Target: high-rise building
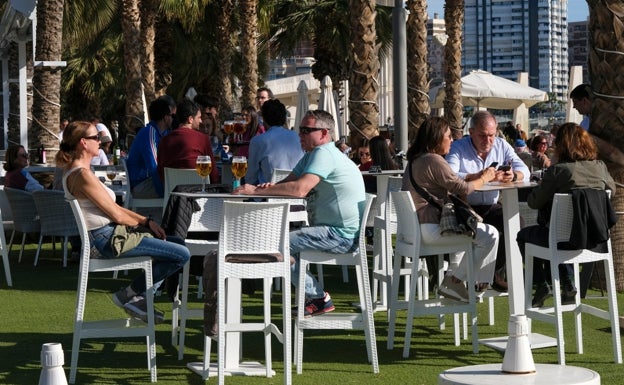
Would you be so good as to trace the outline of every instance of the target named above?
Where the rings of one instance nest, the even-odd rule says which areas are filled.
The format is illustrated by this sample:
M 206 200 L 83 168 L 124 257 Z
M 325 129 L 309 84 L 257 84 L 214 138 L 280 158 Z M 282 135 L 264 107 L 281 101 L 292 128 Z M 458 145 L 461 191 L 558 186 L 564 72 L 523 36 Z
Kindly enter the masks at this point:
M 429 71 L 430 89 L 443 83 L 444 79 L 443 65 L 444 63 L 444 48 L 447 38 L 445 31 L 445 22 L 443 18 L 439 18 L 437 12 L 433 17 L 427 20 L 427 41 L 428 57 L 427 61 L 429 66 L 428 73 Z
M 587 64 L 588 60 L 589 34 L 588 21 L 580 21 L 578 22 L 570 22 L 568 25 L 568 56 L 569 66 L 583 66 L 583 83 L 589 83 L 588 66 Z
M 465 13 L 462 63 L 464 74 L 476 69 L 486 70 L 496 75 L 517 81 L 519 72 L 527 72 L 529 76 L 529 85 L 547 92 L 554 92 L 559 100 L 567 100 L 568 63 L 567 0 L 465 0 Z

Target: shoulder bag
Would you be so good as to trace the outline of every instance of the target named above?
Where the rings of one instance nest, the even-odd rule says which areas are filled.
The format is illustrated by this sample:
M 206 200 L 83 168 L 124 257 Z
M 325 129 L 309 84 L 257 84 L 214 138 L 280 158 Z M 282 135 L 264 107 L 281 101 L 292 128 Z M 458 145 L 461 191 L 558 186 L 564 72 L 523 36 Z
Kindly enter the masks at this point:
M 461 234 L 469 236 L 473 238 L 476 236 L 477 224 L 483 220 L 465 200 L 455 194 L 448 194 L 450 201 L 441 206 L 433 197 L 430 193 L 416 183 L 412 175 L 411 166 L 411 162 L 408 166 L 408 170 L 410 181 L 416 192 L 420 194 L 427 202 L 437 208 L 441 211 L 440 228 L 441 235 L 450 235 Z

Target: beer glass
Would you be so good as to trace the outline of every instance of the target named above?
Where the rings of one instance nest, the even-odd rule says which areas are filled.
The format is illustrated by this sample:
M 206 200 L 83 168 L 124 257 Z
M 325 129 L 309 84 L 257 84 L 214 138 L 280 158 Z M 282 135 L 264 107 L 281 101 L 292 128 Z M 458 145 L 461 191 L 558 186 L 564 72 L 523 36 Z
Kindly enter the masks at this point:
M 106 175 L 108 179 L 112 182 L 116 177 L 117 175 L 117 171 L 115 167 L 107 167 L 106 170 Z
M 231 167 L 233 176 L 235 177 L 234 188 L 240 186 L 240 179 L 246 175 L 247 169 L 247 158 L 243 156 L 235 156 L 232 161 L 232 165 Z
M 210 156 L 199 155 L 196 160 L 196 171 L 202 179 L 202 188 L 201 192 L 206 192 L 205 187 L 206 181 L 206 177 L 211 174 L 212 167 L 211 160 Z

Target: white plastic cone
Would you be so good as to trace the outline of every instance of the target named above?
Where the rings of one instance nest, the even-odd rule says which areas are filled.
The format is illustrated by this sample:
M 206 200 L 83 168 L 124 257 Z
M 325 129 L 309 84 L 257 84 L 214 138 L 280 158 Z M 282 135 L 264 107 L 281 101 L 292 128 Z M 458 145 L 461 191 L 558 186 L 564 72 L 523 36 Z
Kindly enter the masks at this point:
M 42 368 L 39 381 L 39 385 L 67 385 L 68 383 L 62 366 L 64 365 L 64 355 L 61 343 L 47 343 L 42 345 L 41 358 L 41 362 Z
M 531 351 L 529 338 L 528 323 L 526 315 L 512 315 L 509 320 L 508 327 L 509 336 L 502 366 L 502 371 L 506 373 L 523 374 L 530 373 L 534 373 L 536 370 Z

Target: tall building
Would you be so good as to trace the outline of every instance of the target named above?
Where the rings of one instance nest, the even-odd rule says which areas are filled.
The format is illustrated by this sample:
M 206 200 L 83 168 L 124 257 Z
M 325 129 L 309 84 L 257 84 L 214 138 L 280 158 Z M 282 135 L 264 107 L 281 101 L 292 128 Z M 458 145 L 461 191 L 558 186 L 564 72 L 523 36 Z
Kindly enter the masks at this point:
M 444 66 L 444 49 L 447 38 L 445 31 L 445 23 L 444 19 L 439 18 L 437 13 L 435 13 L 432 19 L 427 19 L 427 41 L 428 57 L 427 61 L 429 66 L 428 73 L 429 71 L 430 89 L 436 87 L 444 82 Z
M 462 62 L 464 74 L 476 69 L 485 70 L 517 82 L 518 72 L 527 72 L 529 76 L 529 85 L 547 92 L 555 92 L 559 100 L 567 100 L 568 67 L 567 0 L 465 0 L 464 38 Z
M 583 83 L 589 83 L 588 64 L 588 56 L 589 36 L 588 21 L 581 21 L 579 22 L 570 22 L 568 25 L 568 58 L 569 66 L 583 66 Z

